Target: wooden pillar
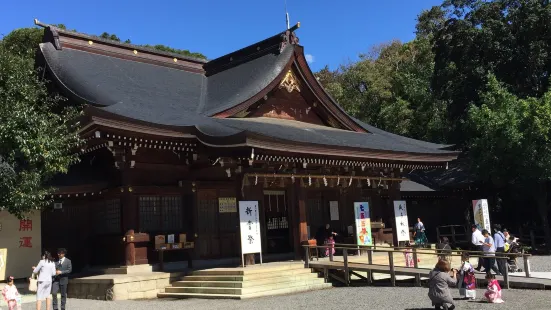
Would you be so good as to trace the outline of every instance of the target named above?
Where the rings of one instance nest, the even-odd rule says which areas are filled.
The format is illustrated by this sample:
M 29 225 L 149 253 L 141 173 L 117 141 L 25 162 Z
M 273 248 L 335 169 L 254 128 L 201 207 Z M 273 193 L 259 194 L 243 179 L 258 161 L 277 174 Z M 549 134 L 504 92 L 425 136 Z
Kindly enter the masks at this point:
M 296 236 L 296 240 L 298 241 L 295 245 L 295 255 L 300 258 L 303 252 L 301 245 L 308 242 L 308 237 L 307 226 L 308 226 L 306 214 L 306 207 L 307 199 L 306 190 L 300 186 L 300 182 L 296 182 L 295 184 L 294 193 L 296 198 L 295 211 L 294 209 L 296 219 L 294 223 L 294 227 L 293 231 Z
M 400 183 L 398 182 L 391 182 L 389 186 L 389 206 L 390 210 L 394 210 L 394 207 L 393 202 L 396 200 L 401 200 Z M 398 234 L 395 220 L 394 219 L 395 218 L 394 211 L 390 213 L 393 214 L 393 219 L 391 225 L 392 225 L 393 229 L 393 242 L 394 246 L 398 246 L 397 235 Z
M 131 230 L 138 231 L 139 233 L 139 220 L 137 200 L 138 198 L 132 194 L 132 180 L 133 172 L 135 168 L 130 168 L 130 162 L 122 160 L 118 164 L 120 168 L 121 176 L 121 197 L 122 223 L 122 227 L 124 232 Z M 124 150 L 126 158 L 130 158 L 131 151 L 128 149 Z

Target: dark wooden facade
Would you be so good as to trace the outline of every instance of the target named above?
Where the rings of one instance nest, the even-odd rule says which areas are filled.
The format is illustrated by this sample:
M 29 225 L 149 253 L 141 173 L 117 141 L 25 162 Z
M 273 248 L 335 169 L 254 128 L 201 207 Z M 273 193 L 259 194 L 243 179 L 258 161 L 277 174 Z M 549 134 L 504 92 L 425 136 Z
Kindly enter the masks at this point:
M 80 132 L 87 144 L 79 151 L 82 161 L 66 175 L 55 179 L 53 183 L 59 190 L 53 199 L 63 203 L 63 208 L 43 212 L 43 238 L 45 248 L 68 247 L 78 269 L 88 265 L 115 265 L 125 263 L 123 235 L 130 230 L 151 235 L 186 233 L 189 241 L 195 242 L 193 256 L 198 259 L 238 257 L 240 253 L 239 217 L 237 212 L 219 212 L 219 197 L 258 201 L 261 212 L 263 253 L 302 253 L 300 245 L 315 234 L 319 227 L 329 223 L 349 242 L 355 241 L 347 228 L 354 225 L 353 202 L 369 201 L 372 221 L 385 221 L 392 226 L 392 200 L 400 199 L 400 183 L 405 173 L 413 169 L 444 167 L 458 155 L 445 146 L 411 139 L 387 133 L 352 118 L 323 90 L 308 67 L 293 28 L 240 50 L 208 62 L 101 39 L 38 23 L 47 29 L 36 64 L 46 67 L 46 76 L 71 100 L 87 104 Z M 329 203 L 337 200 L 339 207 L 339 219 L 331 221 Z M 146 250 L 149 262 L 155 262 L 153 239 Z M 61 222 L 74 233 L 68 235 L 56 230 Z M 172 253 L 168 260 L 183 260 L 180 254 Z

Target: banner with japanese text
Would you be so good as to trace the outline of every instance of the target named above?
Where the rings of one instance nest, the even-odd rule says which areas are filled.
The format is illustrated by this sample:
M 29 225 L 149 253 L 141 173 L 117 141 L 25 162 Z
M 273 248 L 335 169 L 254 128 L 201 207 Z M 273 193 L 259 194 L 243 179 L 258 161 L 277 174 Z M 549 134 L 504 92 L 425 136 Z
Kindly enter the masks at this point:
M 30 267 L 39 263 L 41 252 L 41 221 L 40 212 L 34 212 L 28 215 L 27 219 L 20 220 L 6 211 L 0 211 L 0 279 L 5 279 L 9 276 L 13 276 L 16 278 L 28 278 L 31 271 Z
M 407 212 L 406 201 L 394 201 L 394 210 L 396 225 L 397 241 L 410 241 L 409 228 Z
M 472 200 L 473 207 L 474 224 L 480 229 L 485 229 L 491 232 L 490 220 L 489 213 L 488 203 L 487 199 L 481 199 L 477 200 Z
M 241 244 L 242 254 L 261 253 L 261 236 L 260 217 L 258 203 L 257 201 L 239 201 L 240 230 L 241 238 Z
M 356 223 L 356 227 L 357 245 L 371 245 L 373 244 L 372 240 L 371 227 L 370 217 L 369 206 L 368 202 L 355 202 L 354 207 Z

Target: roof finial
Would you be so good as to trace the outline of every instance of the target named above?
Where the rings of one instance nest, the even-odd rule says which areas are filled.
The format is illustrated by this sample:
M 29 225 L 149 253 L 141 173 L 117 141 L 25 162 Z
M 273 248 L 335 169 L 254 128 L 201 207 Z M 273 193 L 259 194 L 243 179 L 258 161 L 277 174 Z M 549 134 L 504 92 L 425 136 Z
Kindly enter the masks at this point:
M 286 23 L 287 29 L 290 29 L 290 22 L 289 15 L 287 9 L 287 1 L 285 0 L 285 7 Z

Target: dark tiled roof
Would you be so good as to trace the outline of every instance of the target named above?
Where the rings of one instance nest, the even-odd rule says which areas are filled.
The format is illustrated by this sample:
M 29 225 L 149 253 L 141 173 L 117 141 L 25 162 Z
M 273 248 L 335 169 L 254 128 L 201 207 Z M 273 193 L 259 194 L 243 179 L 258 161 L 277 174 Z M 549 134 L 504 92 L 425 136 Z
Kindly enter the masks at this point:
M 293 45 L 288 45 L 280 54 L 279 51 L 272 51 L 252 60 L 235 67 L 220 72 L 214 75 L 208 76 L 207 98 L 205 105 L 201 110 L 202 114 L 211 115 L 221 112 L 249 99 L 261 91 L 271 83 L 283 70 L 290 60 L 293 53 Z
M 449 165 L 448 169 L 440 168 L 428 170 L 415 170 L 409 173 L 406 177 L 411 180 L 436 190 L 454 189 L 461 188 L 466 188 L 476 183 L 476 180 L 470 172 L 469 174 L 467 163 L 465 159 L 459 159 Z
M 137 112 L 147 113 L 151 110 L 168 109 L 176 106 L 180 111 L 195 111 L 198 103 L 201 99 L 201 91 L 205 78 L 202 74 L 195 73 L 154 65 L 131 61 L 70 49 L 56 50 L 51 43 L 43 43 L 40 47 L 49 67 L 58 80 L 76 96 L 91 104 L 101 106 L 132 105 Z
M 265 136 L 293 141 L 294 142 L 336 146 L 337 147 L 347 147 L 383 150 L 401 152 L 422 153 L 441 154 L 450 153 L 450 151 L 408 143 L 403 143 L 399 140 L 393 139 L 379 133 L 361 133 L 290 120 L 286 120 L 273 118 L 227 118 L 215 120 L 227 127 L 258 134 Z M 222 132 L 215 132 L 211 131 L 212 134 L 222 135 Z
M 291 59 L 296 45 L 288 44 L 280 51 L 280 39 L 277 35 L 255 45 L 214 60 L 204 66 L 206 74 L 195 73 L 178 69 L 67 48 L 57 49 L 50 43 L 43 43 L 40 47 L 50 71 L 69 96 L 96 106 L 105 111 L 125 117 L 155 124 L 186 127 L 193 127 L 203 138 L 238 136 L 242 138 L 248 133 L 298 143 L 306 143 L 364 149 L 439 155 L 452 153 L 442 149 L 448 146 L 416 140 L 388 133 L 358 121 L 353 120 L 370 133 L 363 133 L 326 127 L 300 122 L 276 119 L 216 119 L 209 116 L 231 108 L 255 96 L 277 78 Z

